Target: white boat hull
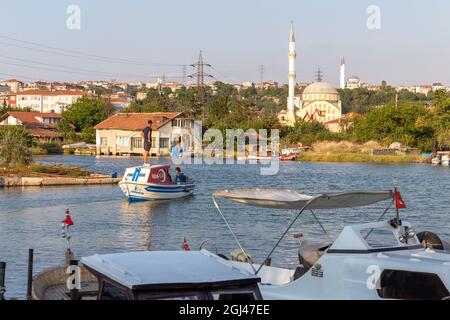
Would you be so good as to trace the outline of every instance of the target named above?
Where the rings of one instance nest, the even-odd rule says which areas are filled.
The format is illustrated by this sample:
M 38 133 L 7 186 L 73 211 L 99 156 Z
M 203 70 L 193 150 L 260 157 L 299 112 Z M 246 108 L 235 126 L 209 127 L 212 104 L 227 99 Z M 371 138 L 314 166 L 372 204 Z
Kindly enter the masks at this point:
M 119 186 L 126 197 L 131 201 L 159 200 L 167 200 L 181 198 L 189 196 L 194 192 L 194 184 L 179 184 L 167 185 L 151 183 L 130 182 L 132 181 L 125 182 L 123 181 L 119 183 Z

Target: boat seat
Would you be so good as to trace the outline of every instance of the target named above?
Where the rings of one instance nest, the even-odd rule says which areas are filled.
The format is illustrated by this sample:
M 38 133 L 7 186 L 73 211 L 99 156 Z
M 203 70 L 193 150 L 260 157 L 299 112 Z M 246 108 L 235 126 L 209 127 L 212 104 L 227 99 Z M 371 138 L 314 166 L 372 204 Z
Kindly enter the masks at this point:
M 326 251 L 330 247 L 332 243 L 308 243 L 302 245 L 298 252 L 299 260 L 300 264 L 304 267 L 306 271 L 309 270 Z

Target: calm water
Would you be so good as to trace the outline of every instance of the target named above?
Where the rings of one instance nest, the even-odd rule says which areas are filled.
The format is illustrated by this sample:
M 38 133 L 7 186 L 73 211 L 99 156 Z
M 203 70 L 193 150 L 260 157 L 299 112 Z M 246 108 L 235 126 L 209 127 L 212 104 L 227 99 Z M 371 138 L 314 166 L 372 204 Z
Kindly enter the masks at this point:
M 7 296 L 23 298 L 26 291 L 27 248 L 35 248 L 35 272 L 63 262 L 66 243 L 61 237 L 61 225 L 66 207 L 70 208 L 75 224 L 72 230 L 72 247 L 77 256 L 133 250 L 180 249 L 185 236 L 193 249 L 198 248 L 198 244 L 207 238 L 214 241 L 206 248 L 226 254 L 237 247 L 211 202 L 211 194 L 214 190 L 227 188 L 256 187 L 267 188 L 272 187 L 293 188 L 309 194 L 327 191 L 369 190 L 390 188 L 393 178 L 398 179 L 400 189 L 408 208 L 402 211 L 403 218 L 411 221 L 419 231 L 425 228 L 435 231 L 446 238 L 450 238 L 450 210 L 448 205 L 450 197 L 450 169 L 445 167 L 432 167 L 428 165 L 394 165 L 291 163 L 281 163 L 280 172 L 274 176 L 261 176 L 257 165 L 243 165 L 185 166 L 185 172 L 196 179 L 197 187 L 195 196 L 182 200 L 160 203 L 145 202 L 129 204 L 117 186 L 36 187 L 0 189 L 0 260 L 7 261 Z M 288 211 L 273 211 L 237 205 L 221 200 L 222 207 L 236 233 L 245 247 L 257 261 L 261 261 L 289 221 L 293 214 Z M 53 163 L 78 164 L 94 171 L 109 173 L 116 171 L 122 173 L 125 167 L 140 164 L 140 158 L 104 158 L 73 156 L 50 156 L 39 158 L 41 162 Z M 342 226 L 347 223 L 373 221 L 381 213 L 385 204 L 381 203 L 369 208 L 320 212 L 319 217 L 332 234 L 337 234 Z M 298 246 L 291 233 L 276 252 L 272 261 L 273 265 L 291 266 L 296 263 Z M 319 237 L 321 233 L 311 216 L 306 214 L 296 225 L 292 232 L 302 232 L 309 237 Z M 159 163 L 165 163 L 170 159 L 160 159 Z

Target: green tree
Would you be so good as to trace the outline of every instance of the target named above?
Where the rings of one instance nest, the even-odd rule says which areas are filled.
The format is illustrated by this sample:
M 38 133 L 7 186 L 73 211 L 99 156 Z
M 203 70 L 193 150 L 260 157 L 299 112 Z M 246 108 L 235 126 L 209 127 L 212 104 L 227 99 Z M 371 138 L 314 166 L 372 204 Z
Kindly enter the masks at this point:
M 95 128 L 91 127 L 85 127 L 81 132 L 81 136 L 83 141 L 87 143 L 90 143 L 95 144 L 96 142 L 96 133 Z
M 93 127 L 102 121 L 107 118 L 107 113 L 108 103 L 103 98 L 99 97 L 97 98 L 84 97 L 80 98 L 74 103 L 65 110 L 62 114 L 64 118 L 75 126 L 76 131 L 80 132 L 84 129 L 89 127 Z
M 61 120 L 63 121 L 58 122 L 58 130 L 63 136 L 65 141 L 76 141 L 77 139 L 77 135 L 74 129 L 70 123 L 65 119 Z
M 16 164 L 21 164 L 26 165 L 32 162 L 32 155 L 29 149 L 32 145 L 33 142 L 31 137 L 23 126 L 7 126 L 0 130 L 0 138 L 1 142 L 0 151 L 0 157 L 7 165 Z

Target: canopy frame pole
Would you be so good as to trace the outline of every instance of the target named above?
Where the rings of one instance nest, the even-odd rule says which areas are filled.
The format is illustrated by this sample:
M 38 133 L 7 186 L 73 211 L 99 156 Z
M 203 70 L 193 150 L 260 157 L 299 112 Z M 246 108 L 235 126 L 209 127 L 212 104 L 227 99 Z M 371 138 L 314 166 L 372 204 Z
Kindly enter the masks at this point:
M 318 223 L 322 230 L 329 240 L 332 240 L 329 234 L 323 226 L 318 218 L 315 214 L 313 210 L 311 209 L 309 209 L 309 210 L 315 219 L 317 223 Z
M 381 221 L 388 211 L 392 206 L 394 202 L 394 199 L 392 199 L 390 203 L 388 202 L 385 209 L 378 219 L 377 218 L 377 222 Z M 370 235 L 373 232 L 374 228 L 371 228 L 368 232 L 364 238 L 366 240 Z
M 324 195 L 319 195 L 310 199 L 302 208 L 297 215 L 290 223 L 279 239 L 275 245 L 271 250 L 267 256 L 263 261 L 267 261 L 278 246 L 284 238 L 289 231 L 293 225 L 298 219 L 300 216 L 307 208 L 313 201 L 323 196 Z M 257 275 L 264 265 L 265 264 L 261 264 L 257 270 L 256 269 L 255 275 Z
M 212 198 L 215 206 L 219 212 L 226 225 L 236 242 L 241 250 L 250 261 L 250 263 L 249 263 L 251 267 L 255 273 L 256 275 L 257 271 L 256 269 L 253 265 L 253 262 L 250 260 L 252 260 L 250 256 L 244 249 L 237 237 L 233 231 L 226 218 L 222 212 L 213 194 Z

